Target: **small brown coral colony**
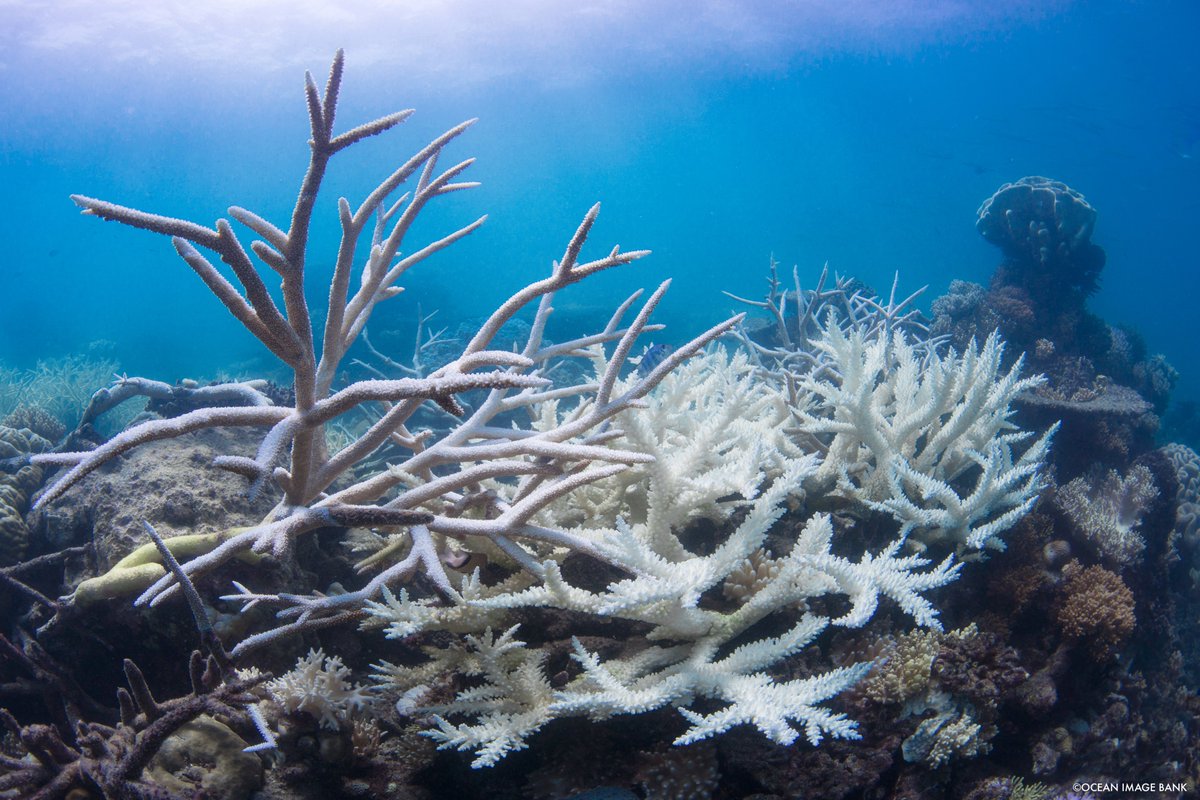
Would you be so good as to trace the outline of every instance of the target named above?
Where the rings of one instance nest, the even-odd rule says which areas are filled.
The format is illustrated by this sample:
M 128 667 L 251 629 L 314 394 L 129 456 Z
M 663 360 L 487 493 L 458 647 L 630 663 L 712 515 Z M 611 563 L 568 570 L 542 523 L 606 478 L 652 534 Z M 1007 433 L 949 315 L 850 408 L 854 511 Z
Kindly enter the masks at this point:
M 1076 563 L 1064 569 L 1067 579 L 1064 588 L 1065 597 L 1057 609 L 1057 620 L 1065 636 L 1075 642 L 1086 640 L 1096 656 L 1108 656 L 1114 654 L 1132 632 L 1136 623 L 1133 594 L 1118 575 L 1100 566 L 1082 568 Z

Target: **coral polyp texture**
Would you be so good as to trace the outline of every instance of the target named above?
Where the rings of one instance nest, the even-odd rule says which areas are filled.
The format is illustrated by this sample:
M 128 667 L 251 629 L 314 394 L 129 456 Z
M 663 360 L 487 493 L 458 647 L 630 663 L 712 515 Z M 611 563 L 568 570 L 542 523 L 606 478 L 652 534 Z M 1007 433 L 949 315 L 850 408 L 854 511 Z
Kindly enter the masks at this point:
M 1055 496 L 1056 505 L 1064 511 L 1078 528 L 1081 537 L 1090 542 L 1106 562 L 1121 567 L 1134 562 L 1141 557 L 1146 544 L 1138 529 L 1148 506 L 1158 495 L 1150 470 L 1142 465 L 1137 465 L 1124 478 L 1114 470 L 1104 474 L 1096 473 L 1080 477 L 1059 488 Z
M 25 553 L 29 538 L 29 530 L 23 515 L 29 504 L 29 497 L 41 482 L 43 469 L 30 463 L 11 473 L 0 473 L 0 567 L 20 560 Z M 49 450 L 52 443 L 27 428 L 16 428 L 0 425 L 0 458 L 19 458 L 24 455 Z

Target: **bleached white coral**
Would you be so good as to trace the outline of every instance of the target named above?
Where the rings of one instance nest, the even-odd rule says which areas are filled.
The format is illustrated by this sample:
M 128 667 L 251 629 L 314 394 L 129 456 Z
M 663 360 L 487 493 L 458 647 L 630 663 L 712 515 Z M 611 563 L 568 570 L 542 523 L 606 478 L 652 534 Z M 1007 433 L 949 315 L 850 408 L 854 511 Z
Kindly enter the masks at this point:
M 977 545 L 989 540 L 1033 501 L 1045 438 L 1014 459 L 1007 403 L 1031 382 L 1000 374 L 996 340 L 957 357 L 922 359 L 892 327 L 910 319 L 909 300 L 884 306 L 839 283 L 851 334 L 831 325 L 799 413 L 809 439 L 790 439 L 794 387 L 754 384 L 745 357 L 714 352 L 683 364 L 741 321 L 737 316 L 709 329 L 637 375 L 619 379 L 667 286 L 664 282 L 625 324 L 638 295 L 619 305 L 605 329 L 553 344 L 545 336 L 556 293 L 592 274 L 639 260 L 647 251 L 611 251 L 594 261 L 579 260 L 599 210 L 591 208 L 551 271 L 502 302 L 454 358 L 420 378 L 363 379 L 337 389 L 345 360 L 379 302 L 398 295 L 405 270 L 477 229 L 481 218 L 413 250 L 405 236 L 427 202 L 475 184 L 458 180 L 470 159 L 440 170 L 441 153 L 470 123 L 449 129 L 388 175 L 356 206 L 339 201 L 340 241 L 325 314 L 310 314 L 305 283 L 314 196 L 335 154 L 404 120 L 404 111 L 335 135 L 333 125 L 344 61 L 338 53 L 323 97 L 311 77 L 306 81 L 312 145 L 305 183 L 286 231 L 238 206 L 229 213 L 260 239 L 247 249 L 224 219 L 210 228 L 76 195 L 75 201 L 91 215 L 164 234 L 236 318 L 292 371 L 295 405 L 272 405 L 261 391 L 250 405 L 220 405 L 133 426 L 94 450 L 30 455 L 30 463 L 66 468 L 36 501 L 41 507 L 129 449 L 205 428 L 252 425 L 265 430 L 254 456 L 222 455 L 216 466 L 250 479 L 252 492 L 274 489 L 282 496 L 273 514 L 157 581 L 137 601 L 154 605 L 178 592 L 186 574 L 201 575 L 246 552 L 292 553 L 298 541 L 330 526 L 381 528 L 377 550 L 359 565 L 372 573 L 360 589 L 336 593 L 258 594 L 238 584 L 235 602 L 281 606 L 278 625 L 238 643 L 235 658 L 283 636 L 359 619 L 365 611 L 395 639 L 432 631 L 452 634 L 423 641 L 428 662 L 411 666 L 378 665 L 381 681 L 398 689 L 408 710 L 425 684 L 452 675 L 466 678 L 430 733 L 446 747 L 477 750 L 476 765 L 493 764 L 549 720 L 578 713 L 598 718 L 673 706 L 692 724 L 681 744 L 749 723 L 777 742 L 856 736 L 854 722 L 821 706 L 864 674 L 863 664 L 787 681 L 775 679 L 770 668 L 811 644 L 829 626 L 859 626 L 888 598 L 920 625 L 937 626 L 936 611 L 924 593 L 955 579 L 957 565 L 899 553 L 911 528 Z M 866 505 L 891 511 L 903 523 L 899 536 L 877 553 L 839 542 L 828 515 L 812 516 L 789 544 L 776 536 L 773 579 L 732 600 L 720 598 L 728 578 L 765 545 L 768 532 L 823 474 Z M 560 687 L 544 674 L 545 652 L 518 640 L 510 617 L 533 606 L 637 623 L 646 636 L 614 655 L 573 647 L 581 672 Z M 317 650 L 266 688 L 283 711 L 310 713 L 328 727 L 339 726 L 372 698 L 337 658 Z M 552 387 L 548 376 L 562 358 L 587 353 L 603 364 L 594 382 Z M 331 453 L 326 432 L 349 413 L 367 405 L 384 409 L 370 425 Z M 572 557 L 599 561 L 613 578 L 607 586 L 572 584 L 566 566 Z M 699 517 L 726 522 L 735 510 L 745 516 L 714 542 L 692 543 L 687 527 Z M 516 351 L 496 347 L 501 329 L 535 303 L 533 322 Z M 461 419 L 445 430 L 426 428 L 417 412 L 431 402 Z M 488 569 L 461 576 L 451 569 L 461 547 L 488 558 Z M 278 305 L 248 252 L 285 280 Z M 420 574 L 437 593 L 437 600 L 394 588 Z M 849 610 L 832 619 L 814 599 L 846 597 Z M 783 634 L 755 638 L 754 625 L 775 614 Z M 873 307 L 872 334 L 849 317 Z M 477 390 L 484 395 L 469 411 L 456 397 Z M 379 472 L 372 459 L 386 444 L 390 466 Z M 801 451 L 825 436 L 828 457 Z M 212 255 L 231 268 L 239 286 L 227 279 Z M 409 177 L 411 192 L 390 200 Z
M 916 348 L 900 331 L 872 339 L 830 324 L 816 344 L 830 357 L 831 369 L 804 378 L 797 415 L 803 430 L 822 441 L 826 456 L 818 479 L 852 501 L 892 514 L 901 523 L 904 536 L 913 533 L 922 542 L 946 541 L 974 548 L 1003 546 L 998 536 L 1029 510 L 1044 484 L 1040 468 L 1056 426 L 1018 451 L 1032 434 L 1018 431 L 1009 419 L 1015 396 L 1044 382 L 1041 376 L 1021 378 L 1022 358 L 1006 371 L 1002 369 L 1003 344 L 994 333 L 979 347 L 973 340 L 961 355 L 952 349 L 944 355 Z
M 517 629 L 515 625 L 497 637 L 489 627 L 481 636 L 466 636 L 467 649 L 460 651 L 456 666 L 459 673 L 469 677 L 481 677 L 484 683 L 458 693 L 453 705 L 426 710 L 478 715 L 479 724 L 453 725 L 441 716 L 434 717 L 437 728 L 428 734 L 445 747 L 452 746 L 460 750 L 478 750 L 475 766 L 493 764 L 509 752 L 526 748 L 525 739 L 554 717 L 550 710 L 554 700 L 554 692 L 542 671 L 543 653 L 526 648 L 514 635 Z
M 948 560 L 925 572 L 929 562 L 916 556 L 896 557 L 899 540 L 879 555 L 866 553 L 856 560 L 832 553 L 834 530 L 826 515 L 811 517 L 788 554 L 777 559 L 776 579 L 734 605 L 701 602 L 716 595 L 727 576 L 761 547 L 769 530 L 784 512 L 783 503 L 803 478 L 817 470 L 816 458 L 795 461 L 754 500 L 741 524 L 711 553 L 674 558 L 655 552 L 643 525 L 622 525 L 597 542 L 603 556 L 632 575 L 596 593 L 567 584 L 553 560 L 544 562 L 545 582 L 519 591 L 479 596 L 463 604 L 479 609 L 553 607 L 642 622 L 653 626 L 647 637 L 653 643 L 640 650 L 604 659 L 575 642 L 573 656 L 584 672 L 561 689 L 553 689 L 541 670 L 541 652 L 524 647 L 511 628 L 502 635 L 467 636 L 465 646 L 425 651 L 441 668 L 380 666 L 382 680 L 402 690 L 447 669 L 477 679 L 449 704 L 429 709 L 439 714 L 433 736 L 444 747 L 478 750 L 475 766 L 491 765 L 508 752 L 523 747 L 526 737 L 556 717 L 584 715 L 596 719 L 675 706 L 693 726 L 676 743 L 695 742 L 739 724 L 752 724 L 776 742 L 789 743 L 798 736 L 796 724 L 814 744 L 826 736 L 856 738 L 855 723 L 820 704 L 854 684 L 869 666 L 857 665 L 787 682 L 775 681 L 767 668 L 810 645 L 829 625 L 858 626 L 869 620 L 881 597 L 890 597 L 919 624 L 937 626 L 936 611 L 922 594 L 955 578 L 958 568 Z M 731 643 L 764 617 L 831 593 L 848 596 L 851 610 L 836 620 L 805 611 L 783 635 L 748 641 L 729 650 Z M 405 610 L 395 602 L 371 604 L 369 612 L 393 623 Z M 701 696 L 724 704 L 707 715 L 685 708 Z
M 955 579 L 960 568 L 950 555 L 938 565 L 903 549 L 913 529 L 975 546 L 986 543 L 1027 509 L 1040 486 L 1040 467 L 1048 436 L 1013 457 L 1012 446 L 1023 438 L 1007 420 L 1013 395 L 1037 381 L 999 370 L 1000 346 L 996 339 L 962 354 L 923 358 L 899 335 L 872 340 L 835 330 L 826 336 L 834 375 L 813 376 L 801 391 L 802 411 L 790 410 L 796 396 L 780 387 L 749 381 L 746 360 L 711 351 L 678 370 L 637 410 L 621 415 L 607 442 L 656 459 L 600 480 L 543 509 L 537 521 L 549 530 L 561 526 L 588 545 L 588 554 L 623 573 L 602 589 L 580 587 L 564 576 L 562 548 L 526 549 L 521 569 L 497 584 L 469 575 L 449 606 L 389 593 L 366 609 L 392 638 L 448 628 L 467 633 L 457 644 L 422 647 L 428 661 L 417 666 L 377 665 L 380 681 L 404 693 L 449 674 L 466 676 L 452 701 L 422 710 L 437 715 L 432 737 L 445 747 L 476 751 L 475 767 L 494 764 L 554 718 L 584 715 L 594 720 L 674 706 L 691 725 L 676 743 L 691 743 L 745 723 L 777 742 L 857 737 L 855 723 L 822 704 L 855 683 L 869 669 L 865 663 L 786 681 L 774 679 L 769 668 L 811 645 L 828 627 L 865 625 L 885 598 L 923 627 L 941 628 L 926 593 Z M 544 651 L 519 639 L 512 614 L 534 606 L 631 621 L 648 627 L 644 645 L 602 655 L 574 640 L 573 655 L 582 672 L 562 686 L 553 685 L 543 670 Z M 767 535 L 789 508 L 799 508 L 806 492 L 835 487 L 869 508 L 889 510 L 899 521 L 897 537 L 883 549 L 863 551 L 838 538 L 828 514 L 811 515 L 789 545 L 773 537 L 774 556 L 766 556 Z M 698 548 L 681 535 L 696 517 L 726 519 L 734 509 L 744 514 L 715 545 Z M 800 450 L 788 427 L 788 414 L 801 416 L 809 441 L 824 441 L 827 459 Z M 756 639 L 745 634 L 771 615 L 788 616 L 786 633 Z M 544 407 L 539 427 L 560 427 L 581 410 Z M 821 615 L 812 601 L 829 595 L 844 598 L 839 616 Z M 756 558 L 770 580 L 743 579 Z M 490 487 L 505 502 L 514 502 L 510 488 L 499 482 Z M 701 698 L 717 705 L 694 709 Z
M 693 726 L 676 740 L 676 744 L 688 744 L 725 731 L 738 724 L 752 724 L 773 741 L 790 745 L 800 733 L 790 724 L 799 722 L 812 745 L 827 737 L 858 739 L 855 723 L 843 715 L 831 712 L 818 705 L 850 687 L 868 671 L 869 663 L 836 669 L 813 677 L 778 683 L 762 670 L 782 657 L 805 647 L 827 626 L 828 620 L 807 614 L 787 634 L 741 646 L 723 658 L 717 658 L 718 642 L 709 641 L 688 650 L 688 657 L 652 671 L 638 669 L 627 661 L 603 662 L 575 641 L 575 657 L 584 669 L 583 677 L 567 687 L 551 709 L 558 713 L 586 714 L 597 720 L 621 713 L 638 713 L 673 704 Z M 703 714 L 681 707 L 697 696 L 711 697 L 727 704 L 713 713 Z M 670 648 L 659 652 L 664 658 Z
M 615 421 L 617 447 L 654 456 L 652 460 L 583 488 L 543 512 L 541 519 L 555 525 L 613 528 L 619 518 L 632 525 L 645 523 L 658 548 L 674 548 L 674 533 L 695 519 L 722 520 L 757 496 L 762 485 L 782 472 L 790 461 L 806 455 L 787 432 L 792 420 L 786 397 L 772 386 L 753 379 L 753 366 L 744 352 L 711 347 L 672 370 L 640 406 L 621 413 Z M 540 428 L 563 424 L 554 408 L 546 406 Z M 609 366 L 601 348 L 591 351 L 597 376 Z M 632 388 L 638 378 L 635 373 L 620 383 L 614 393 L 618 396 Z
M 307 713 L 318 719 L 323 728 L 337 729 L 349 720 L 354 712 L 367 708 L 373 701 L 373 688 L 368 685 L 350 683 L 351 670 L 344 665 L 339 656 L 326 656 L 320 648 L 299 659 L 292 670 L 264 684 L 273 702 L 286 713 Z
M 923 762 L 935 769 L 943 766 L 955 758 L 966 759 L 991 751 L 990 737 L 996 732 L 990 725 L 986 728 L 975 720 L 969 710 L 953 708 L 921 722 L 917 729 L 902 745 L 903 757 L 911 763 Z

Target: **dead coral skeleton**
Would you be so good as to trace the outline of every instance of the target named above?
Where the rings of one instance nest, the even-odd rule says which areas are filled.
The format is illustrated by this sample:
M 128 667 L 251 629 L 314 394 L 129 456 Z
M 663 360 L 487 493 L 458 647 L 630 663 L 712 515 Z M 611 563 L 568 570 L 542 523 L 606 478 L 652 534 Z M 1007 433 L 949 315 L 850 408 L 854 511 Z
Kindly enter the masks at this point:
M 793 289 L 786 289 L 778 274 L 778 263 L 773 257 L 770 262 L 767 294 L 761 302 L 725 292 L 732 300 L 765 311 L 771 321 L 766 330 L 752 331 L 748 324 L 740 324 L 729 334 L 739 342 L 753 360 L 759 372 L 781 386 L 809 375 L 820 375 L 831 368 L 828 356 L 817 342 L 827 336 L 827 328 L 835 326 L 846 333 L 857 332 L 869 341 L 903 330 L 923 353 L 933 354 L 948 337 L 931 335 L 926 319 L 914 303 L 928 287 L 922 287 L 898 302 L 895 295 L 900 281 L 897 273 L 887 300 L 875 295 L 857 280 L 835 274 L 832 287 L 828 289 L 829 265 L 824 265 L 814 289 L 803 289 L 797 266 L 792 269 Z
M 124 668 L 129 688 L 117 690 L 121 718 L 115 726 L 96 722 L 78 722 L 73 731 L 65 732 L 53 725 L 39 724 L 23 726 L 5 709 L 0 709 L 0 723 L 28 755 L 22 759 L 0 753 L 0 795 L 15 790 L 31 800 L 62 800 L 98 791 L 104 797 L 116 800 L 146 800 L 175 796 L 142 776 L 145 770 L 168 737 L 201 715 L 219 716 L 248 728 L 246 707 L 260 700 L 251 690 L 269 676 L 224 680 L 215 658 L 204 659 L 198 651 L 192 654 L 190 665 L 192 691 L 187 695 L 162 702 L 156 701 L 141 671 L 131 660 L 125 660 Z
M 338 204 L 342 235 L 329 292 L 323 333 L 318 341 L 305 291 L 307 250 L 315 200 L 333 156 L 406 120 L 412 111 L 394 113 L 335 136 L 334 117 L 343 71 L 343 55 L 338 51 L 323 95 L 309 74 L 306 89 L 311 130 L 311 157 L 287 231 L 240 207 L 231 207 L 228 214 L 260 238 L 246 247 L 229 222 L 220 219 L 213 228 L 74 195 L 86 214 L 170 236 L 176 250 L 238 321 L 293 372 L 295 407 L 274 405 L 252 387 L 243 387 L 251 401 L 196 409 L 176 417 L 142 422 L 91 451 L 31 456 L 41 466 L 65 468 L 36 499 L 39 508 L 51 503 L 91 472 L 138 445 L 212 427 L 251 426 L 266 429 L 255 458 L 220 456 L 214 465 L 248 477 L 255 493 L 273 485 L 283 496 L 268 518 L 182 565 L 189 576 L 205 573 L 245 550 L 284 555 L 299 537 L 326 526 L 373 527 L 402 532 L 404 554 L 357 592 L 336 597 L 310 597 L 293 608 L 294 616 L 279 632 L 358 618 L 363 600 L 378 595 L 383 586 L 422 571 L 445 596 L 456 597 L 440 558 L 446 539 L 480 539 L 515 562 L 538 572 L 539 548 L 564 548 L 601 556 L 588 540 L 532 523 L 539 509 L 580 487 L 651 458 L 645 454 L 603 445 L 620 434 L 610 423 L 620 412 L 636 406 L 671 370 L 738 322 L 735 317 L 680 347 L 628 388 L 616 384 L 639 335 L 658 328 L 647 322 L 670 282 L 663 282 L 626 326 L 621 322 L 641 295 L 639 291 L 620 305 L 602 331 L 554 344 L 544 339 L 556 292 L 591 275 L 641 259 L 648 251 L 611 252 L 590 262 L 579 260 L 599 207 L 589 211 L 549 276 L 525 286 L 496 309 L 455 359 L 421 378 L 363 380 L 335 389 L 339 367 L 378 303 L 401 292 L 398 282 L 407 270 L 480 227 L 483 217 L 423 246 L 400 249 L 420 212 L 437 197 L 475 186 L 458 180 L 473 160 L 464 160 L 439 172 L 438 163 L 446 147 L 472 124 L 469 120 L 444 132 L 384 179 L 356 208 L 343 198 Z M 613 348 L 608 369 L 594 382 L 554 388 L 541 373 L 556 359 L 580 355 L 585 347 L 608 344 Z M 366 403 L 387 409 L 374 424 L 333 454 L 327 448 L 326 426 Z M 513 428 L 511 419 L 549 401 L 576 400 L 579 410 L 551 429 Z M 525 308 L 537 304 L 529 336 L 517 353 L 488 349 L 503 326 Z M 427 400 L 464 419 L 443 436 L 406 426 L 415 413 Z M 352 469 L 387 442 L 402 449 L 407 457 L 368 477 L 353 476 Z M 177 591 L 175 576 L 168 574 L 140 595 L 139 604 L 155 604 Z M 281 278 L 282 306 L 274 301 L 250 254 Z M 480 487 L 488 481 L 507 480 L 517 487 L 505 502 Z M 481 389 L 487 396 L 468 414 L 454 396 Z M 226 279 L 200 248 L 213 252 L 231 269 L 241 288 Z M 370 248 L 353 291 L 356 254 L 364 239 Z M 390 196 L 413 177 L 416 185 L 397 200 Z M 138 388 L 137 379 L 122 379 L 119 392 Z

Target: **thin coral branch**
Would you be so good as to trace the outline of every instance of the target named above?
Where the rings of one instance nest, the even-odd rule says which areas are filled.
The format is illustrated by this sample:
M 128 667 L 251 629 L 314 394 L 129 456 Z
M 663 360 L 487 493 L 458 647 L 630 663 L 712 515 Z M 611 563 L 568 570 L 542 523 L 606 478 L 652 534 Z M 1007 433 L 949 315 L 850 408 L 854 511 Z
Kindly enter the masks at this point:
M 199 632 L 202 646 L 216 661 L 222 672 L 231 667 L 231 661 L 206 612 L 203 603 L 198 592 L 162 538 L 148 521 L 143 520 L 143 526 L 158 550 L 163 563 L 174 577 L 185 597 Z M 131 661 L 126 661 L 126 665 L 132 665 Z
M 233 407 L 200 409 L 174 418 L 148 421 L 122 432 L 94 450 L 84 452 L 57 454 L 52 453 L 32 455 L 29 459 L 29 463 L 47 465 L 72 465 L 68 471 L 54 479 L 37 497 L 32 506 L 36 510 L 57 499 L 85 476 L 114 458 L 134 448 L 152 441 L 175 438 L 183 434 L 208 428 L 245 425 L 250 426 L 274 425 L 290 413 L 289 409 L 269 406 L 265 407 Z

